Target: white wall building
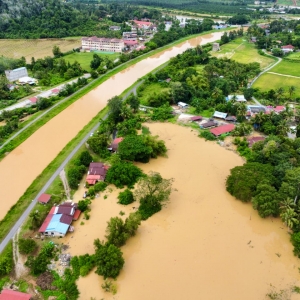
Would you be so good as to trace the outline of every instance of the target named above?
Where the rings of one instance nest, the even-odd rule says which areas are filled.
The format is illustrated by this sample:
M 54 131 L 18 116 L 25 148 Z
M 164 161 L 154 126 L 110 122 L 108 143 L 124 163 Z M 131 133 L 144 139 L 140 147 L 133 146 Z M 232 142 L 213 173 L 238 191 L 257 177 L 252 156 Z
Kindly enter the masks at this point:
M 123 40 L 119 39 L 99 38 L 95 36 L 91 37 L 83 37 L 82 40 L 82 49 L 85 50 L 90 51 L 94 50 L 108 52 L 121 52 L 125 45 Z
M 5 74 L 8 80 L 9 81 L 11 82 L 16 81 L 23 77 L 28 77 L 28 73 L 26 67 L 22 67 L 12 70 L 7 70 L 6 69 Z

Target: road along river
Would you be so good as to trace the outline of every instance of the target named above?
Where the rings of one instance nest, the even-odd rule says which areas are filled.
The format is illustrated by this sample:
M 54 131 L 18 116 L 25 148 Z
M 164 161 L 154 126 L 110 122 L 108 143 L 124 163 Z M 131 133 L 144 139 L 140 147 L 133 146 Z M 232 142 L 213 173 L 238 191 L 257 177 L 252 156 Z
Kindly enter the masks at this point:
M 114 296 L 101 290 L 103 279 L 92 271 L 87 277 L 78 279 L 78 286 L 81 292 L 80 300 L 95 299 L 142 300 L 183 300 L 263 300 L 273 284 L 277 291 L 299 285 L 300 275 L 298 269 L 300 262 L 293 254 L 287 229 L 279 219 L 261 219 L 249 204 L 245 204 L 231 197 L 225 190 L 225 181 L 230 169 L 235 166 L 243 164 L 243 160 L 236 154 L 216 144 L 197 137 L 197 133 L 189 128 L 167 123 L 148 124 L 152 134 L 157 135 L 166 142 L 168 150 L 168 158 L 153 159 L 147 164 L 138 164 L 144 172 L 155 171 L 160 172 L 164 178 L 175 178 L 173 186 L 176 190 L 171 195 L 170 202 L 161 211 L 142 223 L 135 237 L 129 239 L 125 246 L 120 249 L 124 252 L 125 266 L 117 280 L 118 293 Z M 88 221 L 81 219 L 75 222 L 75 232 L 60 241 L 70 246 L 69 251 L 72 255 L 93 254 L 93 241 L 97 238 L 104 240 L 107 221 L 112 217 L 119 216 L 120 211 L 126 212 L 124 218 L 139 205 L 135 203 L 125 207 L 117 204 L 118 190 L 113 190 L 105 200 L 103 194 L 91 202 L 91 217 Z M 83 189 L 74 194 L 75 201 L 82 199 Z M 293 298 L 275 298 L 278 299 L 300 299 L 299 295 L 293 295 Z M 85 224 L 79 225 L 82 220 Z
M 178 54 L 182 53 L 188 48 L 214 41 L 220 39 L 222 32 L 216 32 L 191 39 L 152 56 L 118 73 L 74 103 L 51 120 L 38 130 L 23 143 L 4 158 L 0 163 L 0 177 L 1 181 L 0 196 L 1 201 L 0 208 L 0 219 L 2 219 L 10 208 L 23 195 L 25 191 L 32 182 L 58 154 L 70 140 L 72 140 L 81 129 L 102 109 L 106 106 L 107 100 L 116 95 L 120 94 L 140 78 Z

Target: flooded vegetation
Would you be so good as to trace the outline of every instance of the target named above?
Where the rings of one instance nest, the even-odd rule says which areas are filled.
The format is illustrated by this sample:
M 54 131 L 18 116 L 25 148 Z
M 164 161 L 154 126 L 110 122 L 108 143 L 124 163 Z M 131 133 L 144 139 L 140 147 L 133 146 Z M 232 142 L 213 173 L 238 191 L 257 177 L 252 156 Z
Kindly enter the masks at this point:
M 118 293 L 114 296 L 104 292 L 101 286 L 103 279 L 92 272 L 86 277 L 77 280 L 82 300 L 92 297 L 110 299 L 132 299 L 133 295 L 137 299 L 162 299 L 170 298 L 175 299 L 233 299 L 265 299 L 265 295 L 271 290 L 270 283 L 277 289 L 286 289 L 298 284 L 299 276 L 299 261 L 293 254 L 288 232 L 280 220 L 260 218 L 250 205 L 241 203 L 229 195 L 225 190 L 225 181 L 232 167 L 243 164 L 243 160 L 236 154 L 212 142 L 207 142 L 198 138 L 196 132 L 191 129 L 167 123 L 148 124 L 152 134 L 165 141 L 168 149 L 168 157 L 153 160 L 148 164 L 137 164 L 146 173 L 151 170 L 161 173 L 162 177 L 175 179 L 173 186 L 175 190 L 171 195 L 170 203 L 158 213 L 142 223 L 135 237 L 131 238 L 121 249 L 124 254 L 125 264 L 117 281 Z M 91 218 L 82 225 L 77 221 L 74 234 L 68 236 L 61 241 L 67 244 L 72 255 L 79 255 L 94 252 L 93 241 L 97 238 L 103 241 L 108 220 L 123 211 L 126 217 L 136 209 L 137 202 L 125 207 L 117 204 L 118 189 L 101 195 L 92 202 Z M 75 195 L 75 201 L 82 199 L 83 187 Z M 291 299 L 299 299 L 297 294 Z

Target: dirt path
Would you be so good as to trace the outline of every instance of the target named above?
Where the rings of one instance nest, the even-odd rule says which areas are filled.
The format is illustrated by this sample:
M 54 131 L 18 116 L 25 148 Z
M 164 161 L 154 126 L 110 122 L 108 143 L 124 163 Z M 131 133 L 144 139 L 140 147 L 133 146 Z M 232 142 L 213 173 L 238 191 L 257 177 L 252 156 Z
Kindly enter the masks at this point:
M 300 77 L 298 76 L 296 76 L 284 74 L 272 72 L 267 72 L 267 73 L 281 76 L 287 77 L 300 79 Z
M 27 274 L 28 270 L 27 269 L 24 265 L 24 260 L 22 256 L 19 252 L 18 239 L 19 239 L 20 227 L 19 229 L 13 238 L 13 257 L 15 268 L 15 275 L 16 279 L 18 279 Z
M 59 175 L 62 181 L 64 188 L 67 200 L 70 200 L 71 198 L 70 188 L 67 180 L 65 170 L 63 169 L 60 173 Z

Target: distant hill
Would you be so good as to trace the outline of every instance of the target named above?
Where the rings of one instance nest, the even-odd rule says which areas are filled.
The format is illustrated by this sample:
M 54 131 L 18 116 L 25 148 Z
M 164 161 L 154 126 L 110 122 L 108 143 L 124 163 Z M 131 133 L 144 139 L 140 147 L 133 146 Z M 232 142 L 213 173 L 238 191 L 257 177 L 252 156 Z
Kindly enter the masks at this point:
M 59 0 L 0 0 L 0 38 L 43 38 L 50 37 L 52 38 L 81 35 L 86 35 L 97 28 L 97 16 L 89 12 L 88 6 L 84 5 L 77 7 L 76 8 Z

